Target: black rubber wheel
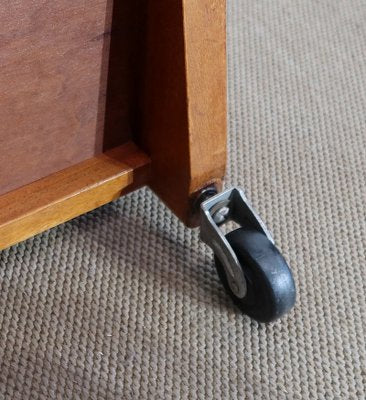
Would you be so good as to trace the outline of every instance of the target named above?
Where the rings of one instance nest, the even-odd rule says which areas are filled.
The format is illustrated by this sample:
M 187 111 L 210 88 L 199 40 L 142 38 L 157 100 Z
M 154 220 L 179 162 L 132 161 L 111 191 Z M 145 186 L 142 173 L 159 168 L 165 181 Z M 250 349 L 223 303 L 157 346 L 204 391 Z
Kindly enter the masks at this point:
M 241 265 L 244 273 L 247 285 L 247 292 L 244 298 L 240 299 L 230 289 L 226 276 L 224 268 L 219 259 L 215 255 L 215 263 L 220 278 L 225 288 L 232 298 L 235 304 L 246 314 L 252 318 L 260 322 L 270 322 L 279 318 L 290 310 L 294 306 L 296 295 L 295 285 L 292 274 L 285 260 L 278 250 L 264 234 L 256 231 L 247 230 L 244 228 L 238 228 L 225 236 L 236 254 Z

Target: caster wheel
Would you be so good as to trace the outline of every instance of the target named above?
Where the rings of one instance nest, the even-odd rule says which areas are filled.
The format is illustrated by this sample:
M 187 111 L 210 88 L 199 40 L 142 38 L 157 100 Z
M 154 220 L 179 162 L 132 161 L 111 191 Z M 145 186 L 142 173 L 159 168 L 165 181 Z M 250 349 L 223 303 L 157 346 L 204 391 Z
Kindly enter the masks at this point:
M 238 259 L 243 270 L 247 286 L 247 290 L 246 295 L 242 298 L 238 298 L 231 290 L 228 283 L 224 267 L 216 255 L 215 258 L 215 263 L 220 278 L 226 290 L 230 295 L 237 306 L 246 314 L 252 318 L 260 322 L 270 322 L 279 318 L 291 309 L 295 303 L 296 293 L 295 286 L 292 274 L 286 262 L 278 250 L 268 238 L 261 232 L 239 228 L 226 235 L 226 238 L 234 251 Z

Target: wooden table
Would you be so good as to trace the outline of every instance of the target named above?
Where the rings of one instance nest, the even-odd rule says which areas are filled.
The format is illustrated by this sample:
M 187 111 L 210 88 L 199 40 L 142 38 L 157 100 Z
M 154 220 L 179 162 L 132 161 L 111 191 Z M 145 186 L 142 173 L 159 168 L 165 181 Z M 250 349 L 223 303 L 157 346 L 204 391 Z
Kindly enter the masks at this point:
M 38 233 L 109 202 L 144 185 L 150 186 L 187 226 L 197 226 L 197 216 L 192 204 L 202 188 L 212 184 L 220 189 L 225 170 L 226 152 L 226 5 L 224 0 L 136 0 L 132 1 L 86 0 L 23 0 L 19 2 L 4 1 L 0 7 L 0 26 L 1 32 L 0 57 L 0 249 L 5 248 Z

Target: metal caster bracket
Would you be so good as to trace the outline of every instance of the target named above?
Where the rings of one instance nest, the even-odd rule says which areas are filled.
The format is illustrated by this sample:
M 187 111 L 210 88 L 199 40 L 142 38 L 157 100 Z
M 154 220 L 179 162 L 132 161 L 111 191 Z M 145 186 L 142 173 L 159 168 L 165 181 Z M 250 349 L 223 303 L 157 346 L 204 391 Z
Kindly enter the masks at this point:
M 242 227 L 250 228 L 265 234 L 268 239 L 274 244 L 273 238 L 263 222 L 250 204 L 242 189 L 236 188 L 232 188 L 216 195 L 201 203 L 200 207 L 201 225 L 200 237 L 207 245 L 211 247 L 224 266 L 229 286 L 232 291 L 239 299 L 244 298 L 247 292 L 247 287 L 246 282 L 242 268 L 235 253 L 219 227 L 223 224 L 229 221 L 234 221 Z

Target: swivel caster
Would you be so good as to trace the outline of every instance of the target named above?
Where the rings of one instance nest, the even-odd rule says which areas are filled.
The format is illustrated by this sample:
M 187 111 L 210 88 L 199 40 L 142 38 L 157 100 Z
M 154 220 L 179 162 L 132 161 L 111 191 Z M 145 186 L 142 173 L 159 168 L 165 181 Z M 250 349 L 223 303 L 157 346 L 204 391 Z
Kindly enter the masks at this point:
M 274 244 L 272 237 L 262 221 L 250 205 L 242 190 L 234 188 L 208 198 L 201 203 L 201 239 L 211 247 L 215 254 L 215 262 L 218 274 L 225 288 L 235 303 L 245 314 L 260 322 L 270 322 L 279 318 L 289 311 L 294 306 L 296 295 L 295 285 L 292 274 L 284 258 Z M 219 227 L 230 220 L 234 221 L 241 226 L 225 236 Z

